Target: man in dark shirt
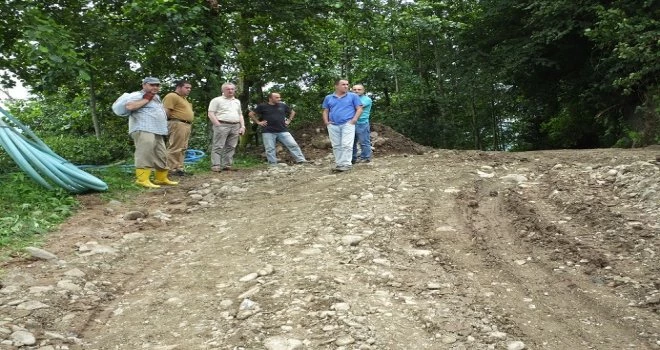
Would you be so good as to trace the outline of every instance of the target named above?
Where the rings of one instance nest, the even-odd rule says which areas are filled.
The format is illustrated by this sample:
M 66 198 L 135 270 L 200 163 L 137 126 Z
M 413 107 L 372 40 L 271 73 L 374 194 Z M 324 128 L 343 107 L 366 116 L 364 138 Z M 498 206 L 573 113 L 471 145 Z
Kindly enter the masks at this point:
M 268 163 L 272 166 L 277 166 L 276 143 L 278 140 L 286 147 L 293 157 L 296 164 L 301 164 L 307 162 L 299 146 L 287 128 L 295 116 L 295 111 L 281 101 L 280 93 L 272 92 L 268 94 L 268 102 L 258 105 L 254 110 L 249 112 L 249 117 L 257 124 L 263 128 L 262 137 Z

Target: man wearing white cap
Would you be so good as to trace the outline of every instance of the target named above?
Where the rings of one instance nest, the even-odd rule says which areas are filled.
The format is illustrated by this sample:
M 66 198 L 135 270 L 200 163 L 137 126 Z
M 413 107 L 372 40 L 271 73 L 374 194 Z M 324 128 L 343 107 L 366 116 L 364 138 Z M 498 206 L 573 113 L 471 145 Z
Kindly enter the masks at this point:
M 126 107 L 131 113 L 129 117 L 129 133 L 133 139 L 135 146 L 135 153 L 136 183 L 141 186 L 149 188 L 158 188 L 162 185 L 177 185 L 178 183 L 168 179 L 167 157 L 165 139 L 168 133 L 167 116 L 158 93 L 160 89 L 160 80 L 154 77 L 147 77 L 142 80 L 142 90 L 131 93 L 127 100 Z M 155 180 L 151 183 L 150 176 L 153 168 L 155 171 Z

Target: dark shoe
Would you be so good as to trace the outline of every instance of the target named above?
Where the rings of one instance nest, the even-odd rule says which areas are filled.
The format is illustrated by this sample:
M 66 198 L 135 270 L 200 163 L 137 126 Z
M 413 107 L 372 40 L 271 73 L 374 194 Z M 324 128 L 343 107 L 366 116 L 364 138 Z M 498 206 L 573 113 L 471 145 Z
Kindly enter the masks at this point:
M 212 166 L 211 169 L 212 172 L 221 172 L 221 167 L 219 166 Z
M 233 168 L 229 166 L 226 166 L 222 168 L 222 171 L 233 171 L 236 169 L 233 169 Z
M 310 162 L 306 160 L 301 160 L 303 161 L 297 161 L 294 163 L 300 165 L 305 164 L 309 164 Z
M 353 164 L 355 164 L 359 161 L 356 159 L 352 159 L 351 162 Z
M 370 163 L 370 159 L 363 159 L 361 158 L 357 160 L 356 163 Z
M 169 175 L 174 176 L 178 176 L 183 177 L 188 176 L 192 176 L 192 174 L 186 172 L 180 169 L 179 169 L 169 172 Z
M 336 168 L 338 172 L 344 172 L 349 171 L 353 168 L 346 166 L 340 166 Z

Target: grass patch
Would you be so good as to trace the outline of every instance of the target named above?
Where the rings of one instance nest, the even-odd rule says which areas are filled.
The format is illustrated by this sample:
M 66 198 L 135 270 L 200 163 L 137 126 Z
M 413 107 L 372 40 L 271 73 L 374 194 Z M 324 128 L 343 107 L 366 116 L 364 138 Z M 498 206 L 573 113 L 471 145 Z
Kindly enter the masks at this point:
M 78 202 L 72 195 L 61 189 L 49 190 L 42 187 L 23 173 L 4 174 L 0 179 L 0 209 L 2 213 L 0 220 L 0 251 L 5 255 L 41 240 L 44 234 L 53 229 L 74 213 L 78 206 Z
M 76 212 L 80 205 L 75 196 L 62 189 L 46 190 L 24 173 L 19 172 L 0 174 L 0 253 L 0 260 L 29 245 L 37 245 L 45 238 L 45 234 L 56 229 L 59 225 Z M 121 201 L 129 200 L 141 192 L 149 190 L 134 184 L 135 173 L 130 160 L 119 165 L 103 167 L 92 167 L 85 170 L 108 184 L 109 190 L 101 194 L 101 198 L 107 201 L 114 199 Z M 234 167 L 246 169 L 262 166 L 263 162 L 260 157 L 245 153 L 237 153 L 234 159 Z M 186 170 L 192 174 L 201 174 L 210 172 L 210 158 L 206 156 L 198 162 L 186 166 Z

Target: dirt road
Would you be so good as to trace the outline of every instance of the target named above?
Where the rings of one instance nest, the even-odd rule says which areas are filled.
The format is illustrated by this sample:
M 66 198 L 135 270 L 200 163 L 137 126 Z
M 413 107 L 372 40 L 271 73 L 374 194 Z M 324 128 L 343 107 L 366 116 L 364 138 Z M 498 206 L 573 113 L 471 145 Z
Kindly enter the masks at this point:
M 660 349 L 660 256 L 660 173 L 653 149 L 502 153 L 434 151 L 421 155 L 380 157 L 345 174 L 330 174 L 328 158 L 316 160 L 315 164 L 186 178 L 181 186 L 147 193 L 133 203 L 105 202 L 96 197 L 87 198 L 87 208 L 71 220 L 43 247 L 57 259 L 20 259 L 5 266 L 0 295 L 0 349 L 151 349 L 155 350 L 229 349 Z

